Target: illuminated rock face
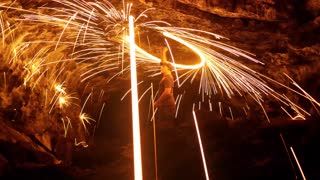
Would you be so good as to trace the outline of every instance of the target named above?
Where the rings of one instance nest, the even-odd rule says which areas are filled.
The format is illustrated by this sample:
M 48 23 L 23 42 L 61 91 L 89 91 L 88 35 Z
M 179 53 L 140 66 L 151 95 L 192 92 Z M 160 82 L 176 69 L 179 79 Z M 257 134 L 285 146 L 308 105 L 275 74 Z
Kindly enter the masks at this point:
M 277 21 L 292 18 L 291 16 L 299 11 L 305 11 L 301 14 L 310 13 L 315 17 L 319 16 L 320 12 L 320 5 L 319 1 L 315 0 L 308 0 L 304 1 L 294 0 L 278 0 L 280 1 L 272 0 L 234 0 L 230 1 L 218 0 L 167 0 L 163 1 L 155 0 L 139 0 L 142 2 L 150 4 L 156 6 L 169 7 L 175 9 L 187 9 L 194 8 L 199 10 L 217 15 L 222 17 L 237 18 L 243 18 L 259 20 L 264 21 Z
M 269 21 L 275 21 L 277 18 L 277 12 L 276 7 L 274 1 L 255 1 L 251 0 L 243 1 L 235 0 L 231 1 L 211 0 L 197 1 L 183 0 L 179 0 L 176 2 L 183 4 L 195 7 L 203 11 L 209 12 L 223 17 L 242 18 L 246 18 L 262 20 Z
M 320 1 L 316 0 L 307 0 L 306 3 L 306 9 L 311 12 L 314 16 L 319 16 L 320 14 Z

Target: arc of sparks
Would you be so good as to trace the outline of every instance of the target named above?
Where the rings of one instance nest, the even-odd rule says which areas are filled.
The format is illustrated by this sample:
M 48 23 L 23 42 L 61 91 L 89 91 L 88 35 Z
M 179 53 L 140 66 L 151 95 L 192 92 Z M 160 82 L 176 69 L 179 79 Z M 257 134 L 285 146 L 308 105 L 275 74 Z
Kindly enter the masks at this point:
M 163 32 L 162 34 L 166 37 L 167 37 L 176 41 L 184 45 L 190 49 L 197 54 L 200 58 L 200 63 L 192 65 L 188 65 L 180 64 L 173 62 L 169 62 L 173 67 L 181 69 L 199 69 L 203 67 L 205 65 L 206 59 L 204 56 L 196 47 L 182 39 L 168 32 Z M 139 46 L 135 45 L 136 51 L 141 54 L 148 58 L 148 59 L 157 63 L 161 63 L 161 59 L 147 52 L 141 48 Z M 127 39 L 128 41 L 128 38 Z
M 194 52 L 200 57 L 200 63 L 193 65 L 185 65 L 181 64 L 171 63 L 174 67 L 184 69 L 198 69 L 204 66 L 206 59 L 203 55 L 198 49 L 189 43 L 178 37 L 171 34 L 172 33 L 167 32 L 163 32 L 163 35 L 176 41 L 186 46 Z

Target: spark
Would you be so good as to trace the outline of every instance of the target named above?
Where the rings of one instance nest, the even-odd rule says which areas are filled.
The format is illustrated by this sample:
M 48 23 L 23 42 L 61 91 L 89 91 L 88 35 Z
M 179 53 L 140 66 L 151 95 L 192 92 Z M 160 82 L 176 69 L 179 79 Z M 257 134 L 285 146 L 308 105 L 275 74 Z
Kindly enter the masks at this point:
M 88 146 L 88 144 L 84 141 L 77 142 L 77 141 L 76 137 L 74 143 L 75 146 L 79 146 L 82 145 L 82 147 L 87 148 Z
M 243 110 L 246 116 L 247 116 L 247 112 L 244 106 L 243 109 Z
M 201 62 L 199 64 L 191 65 L 175 64 L 173 64 L 174 67 L 184 69 L 198 69 L 203 67 L 206 61 L 206 57 L 205 59 L 204 54 L 191 44 L 187 42 L 182 39 L 175 36 L 167 32 L 163 32 L 163 34 L 164 36 L 172 39 L 183 44 L 189 48 L 193 51 L 200 56 L 200 58 Z
M 95 68 L 93 68 L 90 70 L 80 75 L 82 78 L 84 75 L 85 77 L 82 80 L 81 78 L 81 82 L 83 82 L 89 79 L 98 74 L 102 74 L 101 73 L 115 69 L 117 69 L 117 67 L 113 67 L 113 65 L 107 64 L 108 65 L 99 66 Z M 91 71 L 95 71 L 95 72 L 87 76 L 86 77 L 85 75 L 91 72 Z
M 158 109 L 157 107 L 155 110 L 154 106 L 155 98 L 156 98 L 158 94 L 158 90 L 154 95 L 153 85 L 151 82 L 151 101 L 152 109 L 151 107 L 152 111 L 152 116 L 150 120 L 151 121 L 155 121 L 155 115 Z
M 149 87 L 149 88 L 144 91 L 145 92 L 141 94 L 138 100 L 138 102 L 140 102 L 144 96 L 148 93 L 149 89 L 151 91 L 152 86 Z
M 103 103 L 103 104 L 100 111 L 98 120 L 97 124 L 97 128 L 99 126 L 101 117 L 104 109 L 105 107 L 105 103 Z
M 2 9 L 0 12 L 0 24 L 2 39 L 2 43 L 4 47 L 5 44 L 5 35 L 4 37 L 5 34 L 4 23 L 2 15 Z
M 229 110 L 231 117 L 232 120 L 234 120 L 232 111 L 230 106 L 229 105 Z
M 67 122 L 66 124 L 64 118 L 61 118 L 61 121 L 63 122 L 64 132 L 65 130 L 64 137 L 68 136 L 67 135 L 69 127 L 72 128 L 71 120 L 70 119 L 68 116 L 66 116 Z
M 298 119 L 306 120 L 306 118 L 300 114 L 297 115 L 292 118 L 292 120 L 300 120 Z
M 300 113 L 298 111 L 298 114 L 294 116 L 291 115 L 285 108 L 281 107 L 282 110 L 293 120 L 300 120 L 298 119 L 306 120 L 305 116 L 304 116 Z
M 59 102 L 61 109 L 63 105 L 68 105 L 68 103 L 65 98 L 66 97 L 59 97 Z
M 99 103 L 101 101 L 103 97 L 105 92 L 103 91 L 105 90 L 101 90 L 100 93 L 100 95 L 98 99 L 99 99 Z
M 65 86 L 64 88 L 62 84 L 58 84 L 56 85 L 55 86 L 55 90 L 58 92 L 63 93 L 61 94 L 66 94 L 65 90 Z
M 88 132 L 86 125 L 86 123 L 89 124 L 91 124 L 90 120 L 91 121 L 95 122 L 95 120 L 93 118 L 89 117 L 89 115 L 85 113 L 80 112 L 82 113 L 79 114 L 79 118 L 86 132 Z
M 196 115 L 194 110 L 192 111 L 193 115 L 194 121 L 197 134 L 199 145 L 201 153 L 202 159 L 203 164 L 205 173 L 206 179 L 209 180 L 209 176 L 207 168 L 206 161 L 203 148 L 200 134 L 197 121 Z
M 223 113 L 221 112 L 223 112 L 221 102 L 218 102 L 219 106 L 219 110 L 221 117 L 223 117 Z
M 121 102 L 132 90 L 132 88 L 130 89 L 125 93 L 124 94 L 121 98 Z M 136 85 L 138 86 L 142 83 L 144 82 L 142 81 L 141 81 Z
M 182 95 L 178 95 L 178 97 L 176 99 L 176 104 L 175 102 L 177 109 L 176 107 L 175 117 L 176 119 L 179 111 L 180 105 L 182 99 Z
M 74 100 L 72 99 L 78 100 L 78 98 L 71 95 L 64 93 L 66 94 L 61 94 L 57 97 L 59 97 L 59 106 L 60 108 L 67 107 L 71 104 L 73 104 L 72 100 Z
M 154 116 L 154 103 L 155 99 L 153 87 L 153 83 L 151 83 L 151 88 L 150 86 L 151 92 L 151 96 L 150 105 L 151 103 L 152 116 L 150 121 L 155 121 Z M 148 109 L 150 110 L 150 108 Z M 150 115 L 150 111 L 149 112 Z M 149 118 L 149 115 L 148 116 Z
M 290 149 L 293 155 L 298 166 L 303 179 L 304 180 L 306 180 L 306 178 L 303 171 L 298 159 L 296 156 L 296 155 L 292 147 L 290 147 Z
M 309 94 L 302 88 L 297 84 L 299 83 L 297 83 L 291 78 L 286 74 L 284 75 L 291 80 L 294 86 L 296 86 L 299 90 L 303 92 L 304 96 L 302 97 L 306 97 L 312 104 L 315 109 L 320 116 L 320 111 L 319 113 L 317 106 L 316 108 L 316 104 L 319 108 L 320 107 L 320 103 L 318 102 Z
M 66 95 L 65 87 L 63 87 L 63 82 L 62 84 L 58 84 L 54 85 L 55 87 L 55 92 L 50 102 L 50 105 L 52 102 L 52 105 L 49 111 L 49 115 L 51 113 L 53 109 L 57 102 L 59 102 L 59 107 L 62 108 L 64 104 L 67 104 L 66 100 L 67 99 L 63 97 Z
M 43 76 L 47 71 L 48 70 L 46 70 L 42 72 L 33 84 L 32 90 L 33 90 Z M 25 85 L 26 85 L 26 84 L 25 83 Z
M 87 97 L 83 105 L 79 114 L 79 119 L 80 119 L 82 124 L 86 131 L 87 133 L 87 129 L 85 123 L 86 123 L 90 124 L 90 121 L 95 121 L 94 119 L 90 118 L 88 114 L 84 113 L 83 114 L 84 107 L 85 109 L 86 103 L 87 103 L 89 99 L 92 94 L 91 92 Z

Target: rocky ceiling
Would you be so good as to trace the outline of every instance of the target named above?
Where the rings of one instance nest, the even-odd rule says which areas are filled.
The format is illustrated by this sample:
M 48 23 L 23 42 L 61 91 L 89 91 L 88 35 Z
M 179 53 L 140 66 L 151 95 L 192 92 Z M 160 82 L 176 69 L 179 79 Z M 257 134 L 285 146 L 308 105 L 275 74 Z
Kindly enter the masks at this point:
M 35 38 L 50 41 L 59 41 L 60 27 L 54 28 L 48 24 L 37 25 L 27 22 L 17 22 L 27 10 L 41 12 L 41 6 L 62 8 L 62 5 L 51 0 L 3 0 L 0 5 L 10 6 L 17 9 L 0 8 L 1 36 L 0 95 L 0 175 L 7 177 L 17 177 L 28 176 L 37 178 L 50 177 L 56 178 L 85 176 L 89 179 L 111 178 L 122 179 L 132 179 L 132 141 L 125 139 L 130 137 L 130 126 L 123 128 L 123 122 L 129 124 L 129 102 L 120 103 L 119 99 L 128 89 L 128 75 L 121 76 L 108 84 L 105 79 L 112 77 L 112 72 L 83 83 L 79 74 L 85 67 L 73 62 L 67 62 L 41 72 L 40 78 L 33 79 L 32 67 L 25 63 L 31 59 L 35 62 L 41 56 L 54 60 L 65 58 L 70 54 L 70 47 L 61 47 L 49 53 L 50 48 L 41 43 L 20 48 L 29 50 L 19 56 L 12 56 L 12 52 L 17 53 L 14 48 Z M 147 12 L 148 19 L 166 21 L 173 26 L 197 29 L 219 34 L 229 39 L 222 42 L 255 54 L 255 58 L 263 62 L 264 66 L 239 59 L 245 65 L 280 83 L 292 87 L 291 78 L 318 102 L 320 98 L 320 72 L 320 0 L 234 0 L 230 1 L 212 0 L 134 0 L 131 13 L 137 15 L 149 8 L 156 8 Z M 206 145 L 211 176 L 220 179 L 248 178 L 252 172 L 251 177 L 256 180 L 265 177 L 275 178 L 279 176 L 289 179 L 301 175 L 296 166 L 277 159 L 286 159 L 286 153 L 278 155 L 271 146 L 284 150 L 283 146 L 275 143 L 279 138 L 278 130 L 287 129 L 292 123 L 287 116 L 279 113 L 277 102 L 267 100 L 264 109 L 270 113 L 270 119 L 276 128 L 264 131 L 267 127 L 264 113 L 255 112 L 260 107 L 252 107 L 252 113 L 245 118 L 238 116 L 233 119 L 229 116 L 218 122 L 211 120 L 219 116 L 219 112 L 200 111 L 199 116 Z M 191 143 L 180 139 L 193 139 L 194 132 L 192 122 L 188 120 L 188 109 L 194 98 L 188 98 L 181 103 L 182 109 L 178 117 L 181 123 L 177 127 L 179 134 L 165 145 L 176 147 L 176 151 L 172 152 L 180 161 L 171 167 L 177 171 L 172 178 L 199 179 L 203 178 L 202 166 Z M 316 172 L 317 167 L 313 166 L 310 159 L 319 159 L 313 151 L 314 139 L 319 136 L 317 123 L 307 123 L 295 121 L 300 124 L 297 129 L 283 132 L 289 144 L 300 148 L 300 158 L 304 160 L 306 176 L 315 179 L 320 177 Z M 55 91 L 49 91 L 52 79 L 64 81 L 73 94 L 68 97 L 73 103 L 67 113 L 61 106 L 54 104 L 55 99 L 48 100 L 44 97 L 56 96 Z M 318 105 L 312 103 L 286 88 L 275 85 L 274 88 L 305 108 L 306 112 L 312 114 L 306 118 L 313 122 L 319 119 Z M 102 122 L 92 121 L 88 118 L 84 121 L 73 121 L 84 110 L 96 120 L 103 115 Z M 227 100 L 217 96 L 218 101 L 226 101 L 227 107 L 242 107 L 237 100 Z M 152 142 L 148 136 L 152 133 L 148 124 L 143 127 L 143 141 Z M 162 44 L 158 43 L 156 37 L 151 52 L 159 56 Z M 191 57 L 182 49 L 179 55 L 182 61 Z M 109 0 L 115 7 L 121 9 L 124 5 L 116 0 Z M 152 169 L 145 175 L 146 179 L 154 179 L 154 170 Z M 50 69 L 59 74 L 59 78 L 51 78 Z M 32 79 L 33 86 L 23 84 L 26 78 Z M 5 28 L 16 30 L 8 35 L 3 34 Z M 191 88 L 190 94 L 197 94 L 198 88 Z M 179 88 L 177 92 L 185 92 L 187 88 Z M 184 151 L 174 145 L 176 143 L 187 150 Z M 63 94 L 63 90 L 56 86 L 56 90 Z M 154 79 L 147 78 L 147 82 L 151 81 L 158 82 Z M 66 126 L 73 126 L 67 133 Z M 252 147 L 251 155 L 245 154 Z M 152 161 L 144 160 L 151 167 Z M 86 108 L 82 109 L 82 104 L 87 104 Z M 88 129 L 84 128 L 83 123 L 87 124 Z M 122 108 L 128 111 L 122 114 Z M 102 106 L 105 112 L 101 115 Z M 245 153 L 237 156 L 237 152 Z M 153 153 L 145 150 L 146 154 Z M 233 161 L 235 168 L 231 168 Z M 226 172 L 233 171 L 233 175 Z M 218 169 L 222 166 L 225 170 Z M 277 137 L 271 134 L 275 132 Z M 269 153 L 261 155 L 265 151 Z

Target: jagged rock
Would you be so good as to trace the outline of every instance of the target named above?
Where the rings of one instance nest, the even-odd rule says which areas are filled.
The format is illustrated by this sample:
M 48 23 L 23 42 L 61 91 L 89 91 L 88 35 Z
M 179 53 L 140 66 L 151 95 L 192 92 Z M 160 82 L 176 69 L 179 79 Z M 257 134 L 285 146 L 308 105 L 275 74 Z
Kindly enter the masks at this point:
M 307 0 L 306 5 L 306 9 L 310 11 L 314 16 L 319 16 L 320 14 L 320 1 L 316 0 Z
M 259 20 L 264 21 L 277 21 L 285 19 L 284 21 L 291 21 L 296 18 L 300 19 L 299 15 L 296 17 L 292 18 L 296 11 L 304 11 L 303 6 L 308 11 L 315 17 L 319 15 L 319 1 L 315 0 L 302 1 L 288 0 L 277 1 L 273 0 L 234 0 L 230 1 L 212 0 L 168 0 L 164 1 L 154 0 L 139 0 L 142 2 L 150 6 L 157 6 L 170 8 L 179 9 L 183 10 L 191 7 L 196 9 L 223 17 L 234 18 L 242 18 Z
M 29 137 L 22 133 L 14 129 L 7 124 L 3 122 L 3 119 L 1 119 L 0 124 L 0 147 L 1 145 L 0 153 L 1 153 L 9 160 L 13 163 L 16 162 L 15 166 L 16 165 L 18 164 L 22 164 L 25 162 L 32 162 L 42 164 L 57 164 L 61 162 L 61 161 L 56 158 L 52 153 L 46 150 L 39 144 L 34 141 Z M 15 147 L 15 148 L 19 154 L 13 155 L 15 154 L 10 154 L 10 147 Z M 27 154 L 30 153 L 31 157 L 23 157 L 23 152 Z M 5 150 L 7 151 L 5 152 L 1 152 Z M 3 153 L 7 153 L 8 154 L 3 154 Z M 34 159 L 32 160 L 32 156 Z M 5 156 L 7 155 L 8 157 Z
M 223 17 L 236 18 L 244 18 L 260 20 L 269 21 L 277 21 L 277 12 L 276 7 L 274 1 L 238 1 L 236 0 L 232 1 L 228 1 L 210 0 L 212 1 L 206 0 L 199 1 L 187 0 L 177 0 L 176 2 L 178 7 L 180 3 L 181 4 L 196 8 L 201 10 L 207 12 Z

